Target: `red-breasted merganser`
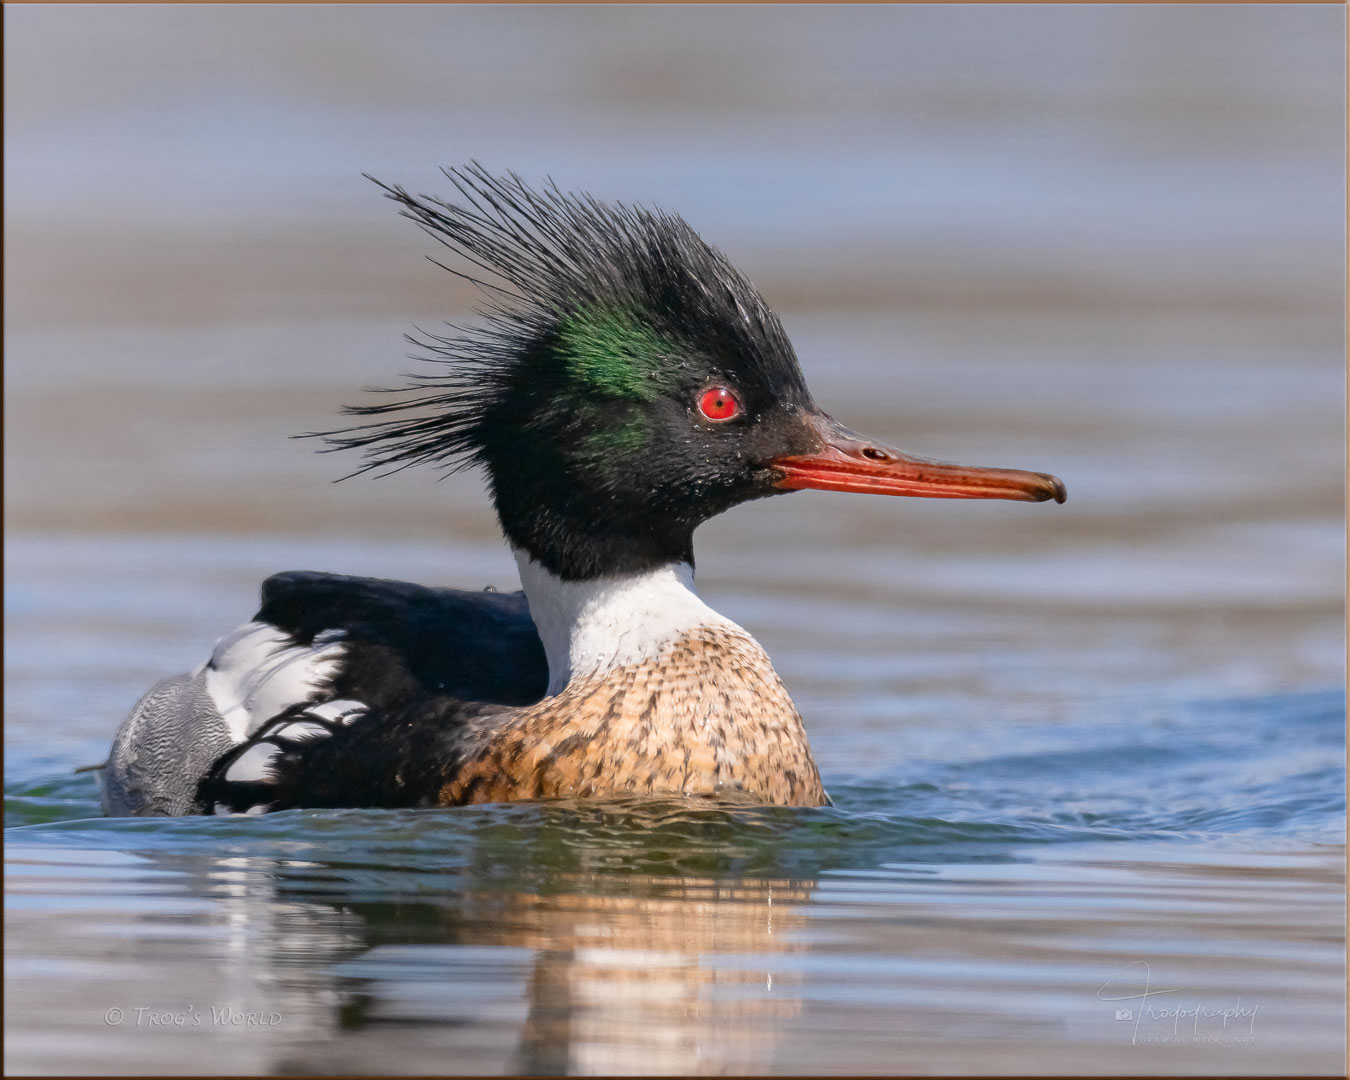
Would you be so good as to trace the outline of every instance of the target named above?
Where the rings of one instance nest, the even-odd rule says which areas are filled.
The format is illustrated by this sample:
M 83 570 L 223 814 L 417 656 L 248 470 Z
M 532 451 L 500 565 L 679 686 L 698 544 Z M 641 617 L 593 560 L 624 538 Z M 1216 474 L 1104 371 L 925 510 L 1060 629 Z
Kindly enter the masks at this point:
M 473 592 L 311 572 L 280 573 L 264 582 L 258 615 L 219 642 L 202 668 L 154 685 L 120 726 L 104 771 L 104 807 L 110 815 L 256 813 L 301 807 L 429 807 L 564 796 L 727 795 L 796 807 L 828 804 L 801 719 L 764 650 L 747 631 L 707 607 L 694 591 L 692 535 L 698 524 L 741 502 L 802 489 L 933 497 L 1065 501 L 1064 484 L 1050 474 L 939 463 L 892 449 L 843 427 L 814 404 L 782 325 L 752 284 L 678 216 L 495 177 L 477 165 L 445 171 L 461 197 L 456 204 L 380 185 L 426 232 L 501 284 L 453 270 L 492 294 L 480 327 L 422 341 L 437 368 L 414 376 L 400 397 L 346 410 L 373 421 L 327 434 L 332 448 L 360 448 L 367 457 L 359 470 L 482 466 L 501 527 L 516 556 L 524 593 Z

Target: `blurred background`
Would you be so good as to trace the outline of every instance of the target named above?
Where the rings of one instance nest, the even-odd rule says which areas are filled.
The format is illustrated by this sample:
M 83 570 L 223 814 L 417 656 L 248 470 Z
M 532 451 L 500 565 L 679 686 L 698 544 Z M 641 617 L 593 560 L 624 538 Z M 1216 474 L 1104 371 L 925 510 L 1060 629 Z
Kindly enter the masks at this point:
M 101 760 L 118 720 L 153 679 L 200 663 L 216 637 L 252 613 L 262 577 L 294 567 L 514 588 L 515 574 L 476 475 L 337 479 L 353 464 L 286 436 L 332 425 L 337 407 L 410 368 L 403 331 L 471 317 L 472 293 L 422 257 L 439 251 L 360 174 L 440 195 L 451 189 L 436 168 L 473 159 L 527 179 L 678 211 L 749 274 L 783 318 L 819 402 L 849 425 L 926 456 L 1058 473 L 1071 494 L 1065 507 L 896 500 L 811 493 L 744 506 L 699 532 L 701 592 L 764 642 L 805 715 L 826 781 L 844 813 L 913 814 L 931 785 L 928 818 L 1023 828 L 1033 817 L 1189 836 L 1202 817 L 1244 851 L 1296 850 L 1311 859 L 1299 927 L 1275 913 L 1290 895 L 1257 896 L 1224 943 L 1201 944 L 1175 984 L 1229 988 L 1300 950 L 1264 1040 L 1241 1061 L 1255 1071 L 1321 1069 L 1342 1051 L 1336 1000 L 1343 666 L 1344 12 L 1339 6 L 116 6 L 5 7 L 5 279 L 6 773 L 9 825 L 97 814 L 89 778 L 67 779 L 69 767 Z M 859 969 L 827 966 L 829 934 L 804 946 L 795 1011 L 754 1013 L 754 1037 L 720 1042 L 689 1016 L 642 1012 L 639 1028 L 675 1033 L 659 1053 L 580 991 L 571 1054 L 502 1058 L 519 1025 L 471 1046 L 407 1018 L 423 1015 L 392 991 L 369 1059 L 335 1038 L 323 1010 L 273 1036 L 220 1044 L 216 1065 L 227 1070 L 444 1068 L 443 1049 L 468 1068 L 713 1071 L 898 1066 L 895 1017 L 905 1014 L 905 1069 L 979 1072 L 1010 1067 L 1213 1072 L 1231 1065 L 1194 1047 L 1139 1063 L 1115 1029 L 1067 1025 L 1066 1017 L 1136 948 L 1067 976 L 1052 1022 L 989 973 L 1026 955 L 1001 935 L 970 936 L 956 900 L 941 908 L 969 965 L 950 987 L 953 1015 L 898 995 L 877 1012 L 845 991 Z M 132 843 L 114 830 L 30 862 L 7 979 L 27 974 L 23 1001 L 8 993 L 9 1068 L 101 1069 L 112 1038 L 127 1069 L 186 1068 L 202 1043 L 139 1040 L 71 1016 L 108 1003 L 89 991 L 142 931 L 138 901 L 71 915 L 69 865 Z M 763 950 L 767 938 L 717 939 L 702 907 L 659 940 L 698 956 Z M 159 987 L 186 986 L 215 946 L 197 943 L 140 976 Z M 469 1011 L 437 967 L 377 976 L 395 987 L 428 986 Z M 901 946 L 869 941 L 888 964 L 867 979 L 911 985 Z M 832 878 L 819 866 L 792 887 L 805 921 Z M 1060 933 L 1077 924 L 1085 956 L 1107 939 L 1051 905 Z M 1140 925 L 1198 911 L 1160 893 Z M 1121 746 L 1171 747 L 1165 774 Z M 497 945 L 543 949 L 546 923 Z M 67 949 L 100 959 L 74 974 L 56 963 Z M 1236 950 L 1256 960 L 1238 972 L 1206 960 Z M 1311 702 L 1317 736 L 1288 740 Z

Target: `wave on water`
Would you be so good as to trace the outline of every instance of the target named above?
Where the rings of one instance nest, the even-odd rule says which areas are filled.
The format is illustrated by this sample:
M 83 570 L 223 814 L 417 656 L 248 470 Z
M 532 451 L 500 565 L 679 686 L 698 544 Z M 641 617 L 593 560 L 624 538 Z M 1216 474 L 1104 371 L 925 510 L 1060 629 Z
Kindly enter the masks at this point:
M 514 880 L 580 872 L 662 875 L 807 874 L 892 863 L 1008 862 L 1026 860 L 1045 845 L 1186 841 L 1266 848 L 1343 842 L 1345 779 L 1340 757 L 1344 730 L 1344 700 L 1336 693 L 1309 693 L 1198 705 L 1135 725 L 1070 724 L 1038 733 L 1042 747 L 1021 753 L 1011 735 L 1006 750 L 973 760 L 922 764 L 911 776 L 838 779 L 831 783 L 833 808 L 797 809 L 698 799 L 539 802 L 436 810 L 297 810 L 259 817 L 101 819 L 91 777 L 80 775 L 10 784 L 5 795 L 8 843 L 117 850 L 150 856 L 263 856 L 290 862 L 287 876 L 318 891 L 368 886 L 385 892 L 404 876 L 463 873 Z

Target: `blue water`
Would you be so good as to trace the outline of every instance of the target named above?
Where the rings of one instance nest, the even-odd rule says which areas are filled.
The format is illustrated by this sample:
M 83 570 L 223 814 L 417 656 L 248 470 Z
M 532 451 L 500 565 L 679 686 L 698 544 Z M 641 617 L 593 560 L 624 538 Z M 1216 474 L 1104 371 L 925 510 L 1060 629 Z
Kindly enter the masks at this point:
M 101 819 L 93 777 L 70 769 L 102 759 L 118 716 L 157 674 L 194 664 L 222 629 L 249 615 L 258 580 L 271 568 L 299 566 L 510 586 L 511 561 L 499 542 L 452 536 L 430 541 L 275 535 L 35 535 L 7 542 L 6 825 L 10 1061 L 17 1066 L 132 1072 L 194 1068 L 205 1045 L 216 1068 L 240 1072 L 437 1071 L 612 1072 L 891 1070 L 902 1052 L 917 1070 L 999 1071 L 1008 1052 L 1035 1054 L 1060 1070 L 1331 1069 L 1341 1051 L 1345 700 L 1325 682 L 1340 666 L 1336 613 L 1301 598 L 1337 560 L 1330 528 L 1307 526 L 1306 557 L 1262 589 L 1256 577 L 1235 595 L 1220 574 L 1193 577 L 1190 597 L 1151 588 L 1155 565 L 1186 557 L 1173 536 L 1105 581 L 1070 573 L 1056 590 L 1029 588 L 1041 547 L 1005 546 L 1011 529 L 924 539 L 939 524 L 912 513 L 904 543 L 833 540 L 850 558 L 820 557 L 847 517 L 821 522 L 811 500 L 782 500 L 783 525 L 732 515 L 699 546 L 703 595 L 760 635 L 803 712 L 834 807 L 809 811 L 709 803 L 529 804 L 436 811 L 293 811 L 260 818 Z M 1242 1036 L 1209 1019 L 1181 1038 L 1162 1011 L 1131 1028 L 1098 993 L 1117 974 L 1132 994 L 1151 986 L 1209 1010 L 1259 1007 Z M 1061 547 L 1061 566 L 1101 543 L 1090 533 Z M 771 557 L 752 538 L 767 530 L 780 537 Z M 1243 543 L 1228 544 L 1228 565 L 1243 566 Z M 937 572 L 955 559 L 977 570 Z
M 26 987 L 25 1011 L 55 1018 L 10 1032 L 12 1059 L 109 1072 L 188 1066 L 207 1044 L 217 1068 L 246 1072 L 433 1071 L 450 1056 L 463 1071 L 586 1072 L 828 1071 L 845 1059 L 863 1071 L 889 1071 L 900 1053 L 925 1072 L 955 1061 L 994 1071 L 1008 1046 L 1034 1048 L 1062 1070 L 1200 1071 L 1225 1065 L 1334 1069 L 1341 1047 L 1345 696 L 1335 689 L 1196 699 L 1166 684 L 1092 702 L 1041 693 L 1039 717 L 988 699 L 979 687 L 901 697 L 869 687 L 843 720 L 834 691 L 811 678 L 807 655 L 831 678 L 849 678 L 847 639 L 822 648 L 818 638 L 804 653 L 785 642 L 778 660 L 806 713 L 834 807 L 806 810 L 688 801 L 524 804 L 431 811 L 291 811 L 261 818 L 101 819 L 92 777 L 67 771 L 79 752 L 96 761 L 107 730 L 78 743 L 49 731 L 28 710 L 99 692 L 94 648 L 76 683 L 35 663 L 11 691 L 11 724 L 21 724 L 6 767 L 8 979 Z M 156 610 L 171 624 L 174 588 L 157 601 L 133 579 L 83 593 L 75 603 L 92 620 L 118 618 L 100 593 L 143 595 L 143 618 L 105 662 L 154 651 Z M 17 658 L 43 653 L 54 633 L 39 580 L 14 591 L 13 625 L 33 627 Z M 1138 993 L 1161 990 L 1138 1025 L 1123 1024 L 1101 993 Z M 182 541 L 155 561 L 155 577 L 189 575 L 202 542 Z M 939 631 L 922 669 L 974 674 Z M 1168 1004 L 1213 1011 L 1177 1036 Z M 1222 1012 L 1255 1007 L 1246 1031 L 1222 1025 Z M 284 557 L 284 544 L 239 554 L 239 562 Z M 119 670 L 107 677 L 114 695 L 135 677 Z M 751 611 L 804 603 L 781 595 Z M 930 637 L 943 620 L 919 607 Z M 958 617 L 950 641 L 968 641 Z
M 821 1071 L 845 1059 L 884 1072 L 904 1052 L 927 1071 L 953 1055 L 940 1032 L 961 1031 L 960 1061 L 989 1061 L 1012 1045 L 1049 1041 L 1060 1068 L 1106 1060 L 1137 1071 L 1191 1069 L 1294 1052 L 1300 1068 L 1336 1068 L 1344 802 L 1344 698 L 1329 692 L 1210 702 L 1021 730 L 1017 739 L 981 729 L 963 752 L 852 777 L 826 775 L 836 807 L 810 810 L 688 803 L 530 804 L 442 811 L 292 811 L 258 819 L 99 820 L 88 777 L 54 777 L 6 784 L 9 978 L 32 986 L 29 1010 L 62 1004 L 55 1022 L 9 1036 L 18 1060 L 54 1060 L 130 1072 L 188 1058 L 210 1039 L 216 1068 L 244 1071 L 428 1070 L 450 1053 L 464 1071 Z M 1248 1010 L 1244 1028 L 1207 1015 L 1178 1037 L 1166 1010 L 1184 997 L 1185 1009 Z M 1161 990 L 1138 1027 L 1120 1023 L 1103 993 L 1135 994 Z M 29 925 L 63 927 L 59 939 L 31 940 Z
M 1256 843 L 1270 849 L 1343 843 L 1345 695 L 1334 691 L 1184 704 L 1035 729 L 1019 727 L 1014 737 L 988 727 L 967 737 L 978 744 L 872 775 L 827 777 L 835 807 L 817 810 L 733 806 L 703 807 L 699 801 L 593 807 L 570 804 L 430 811 L 287 811 L 256 821 L 101 819 L 95 780 L 89 776 L 51 776 L 6 784 L 6 820 L 11 842 L 114 846 L 139 853 L 212 854 L 266 854 L 287 837 L 304 836 L 307 854 L 329 860 L 356 844 L 377 861 L 405 853 L 414 861 L 397 869 L 413 872 L 424 855 L 442 871 L 470 865 L 452 853 L 458 845 L 487 846 L 522 874 L 562 869 L 583 852 L 613 852 L 625 869 L 657 872 L 816 873 L 826 869 L 869 868 L 890 859 L 924 862 L 1011 860 L 1028 845 L 1112 842 L 1202 843 L 1208 851 Z M 527 845 L 540 832 L 538 851 Z

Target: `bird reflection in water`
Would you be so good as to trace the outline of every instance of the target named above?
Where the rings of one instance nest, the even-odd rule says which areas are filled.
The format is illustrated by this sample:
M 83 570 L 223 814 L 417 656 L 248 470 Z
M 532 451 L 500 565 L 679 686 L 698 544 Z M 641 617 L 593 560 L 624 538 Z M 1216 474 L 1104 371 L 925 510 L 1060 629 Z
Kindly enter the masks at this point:
M 452 856 L 438 865 L 415 851 L 445 814 L 390 815 L 412 823 L 420 842 L 409 847 L 395 831 L 388 866 L 337 858 L 314 860 L 225 859 L 217 877 L 235 933 L 247 933 L 248 947 L 225 951 L 256 970 L 260 948 L 273 958 L 272 1008 L 288 1016 L 326 1008 L 328 1022 L 301 1026 L 306 1034 L 327 1028 L 326 1038 L 295 1037 L 278 1045 L 277 1071 L 387 1071 L 389 1061 L 408 1072 L 629 1073 L 763 1072 L 773 1068 L 778 1030 L 801 1011 L 801 970 L 782 956 L 805 952 L 806 907 L 817 884 L 814 875 L 771 876 L 754 871 L 782 835 L 790 809 L 594 807 L 578 810 L 554 804 L 485 818 L 456 833 L 459 846 L 436 844 Z

